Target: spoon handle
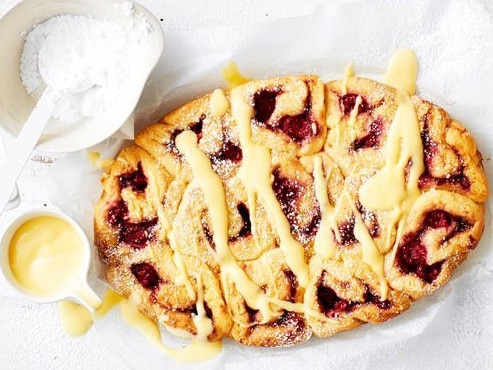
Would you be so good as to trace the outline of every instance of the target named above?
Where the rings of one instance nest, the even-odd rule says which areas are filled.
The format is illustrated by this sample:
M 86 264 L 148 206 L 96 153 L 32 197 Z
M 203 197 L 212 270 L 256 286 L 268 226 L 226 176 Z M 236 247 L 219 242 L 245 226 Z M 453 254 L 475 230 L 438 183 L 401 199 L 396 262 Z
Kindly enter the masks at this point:
M 70 295 L 77 299 L 77 300 L 92 312 L 94 312 L 101 306 L 102 302 L 101 298 L 98 295 L 89 285 L 86 280 L 84 280 L 70 292 Z
M 18 178 L 28 160 L 40 137 L 47 123 L 50 119 L 59 97 L 60 96 L 48 87 L 38 101 L 27 121 L 23 126 L 0 169 L 0 214 L 3 212 L 11 196 Z

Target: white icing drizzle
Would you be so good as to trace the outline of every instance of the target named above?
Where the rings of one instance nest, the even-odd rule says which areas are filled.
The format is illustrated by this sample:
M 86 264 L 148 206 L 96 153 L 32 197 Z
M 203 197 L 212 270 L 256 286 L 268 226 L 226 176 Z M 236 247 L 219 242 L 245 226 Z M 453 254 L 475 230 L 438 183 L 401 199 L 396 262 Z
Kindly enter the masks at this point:
M 423 157 L 423 151 L 418 122 L 412 101 L 408 95 L 402 91 L 398 91 L 396 95 L 399 104 L 388 134 L 385 159 L 385 165 L 360 188 L 360 200 L 366 208 L 383 210 L 396 208 L 405 204 L 413 203 L 420 194 L 418 183 L 419 177 L 424 170 Z M 412 164 L 409 170 L 409 180 L 405 182 L 405 167 L 411 159 Z
M 349 78 L 354 76 L 355 75 L 353 63 L 351 61 L 345 68 L 344 73 L 344 77 L 342 89 L 342 92 L 344 95 L 347 94 L 347 86 Z
M 157 208 L 156 210 L 160 223 L 161 227 L 158 228 L 159 235 L 159 239 L 164 240 L 167 236 L 170 230 L 171 225 L 167 216 L 164 209 L 163 200 L 163 196 L 161 193 L 160 187 L 153 171 L 149 171 L 149 172 L 145 174 L 148 179 L 148 186 L 146 189 L 146 194 L 152 199 L 151 204 L 155 204 Z
M 350 141 L 353 142 L 356 138 L 357 135 L 355 129 L 359 108 L 362 102 L 362 98 L 358 95 L 356 98 L 354 107 L 351 111 L 349 116 L 349 120 L 346 127 L 350 128 L 351 132 L 351 136 Z M 340 127 L 340 123 L 339 121 L 339 125 Z
M 193 338 L 188 346 L 180 348 L 172 348 L 162 344 L 161 333 L 157 324 L 148 317 L 139 311 L 134 305 L 124 299 L 120 304 L 121 313 L 125 322 L 139 331 L 152 343 L 162 350 L 166 355 L 175 360 L 180 362 L 191 363 L 204 361 L 215 356 L 221 351 L 222 345 L 221 341 L 210 342 L 202 340 L 198 338 Z
M 251 308 L 260 310 L 264 318 L 269 318 L 274 316 L 266 299 L 261 289 L 250 279 L 246 273 L 237 263 L 229 248 L 228 241 L 228 216 L 225 193 L 221 179 L 213 170 L 208 156 L 197 147 L 197 135 L 191 131 L 184 131 L 176 137 L 176 145 L 179 151 L 182 153 L 192 169 L 195 179 L 201 188 L 204 195 L 205 201 L 210 213 L 214 241 L 216 246 L 216 257 L 221 266 L 222 282 L 227 282 L 228 276 L 232 279 L 237 289 Z M 227 291 L 227 285 L 223 285 L 223 291 Z
M 408 214 L 416 200 L 421 194 L 418 184 L 419 177 L 424 172 L 423 149 L 418 120 L 412 100 L 405 90 L 401 89 L 396 91 L 396 99 L 398 104 L 393 121 L 388 133 L 385 156 L 385 165 L 360 188 L 359 197 L 360 201 L 365 208 L 377 210 L 394 210 L 394 225 L 398 222 L 398 229 L 391 260 L 393 265 L 396 249 L 402 235 L 404 224 Z M 414 67 L 416 63 L 414 53 L 406 51 L 397 51 L 397 56 L 392 58 L 386 78 L 386 82 L 392 85 L 410 88 L 409 79 L 402 78 L 402 74 L 406 71 L 406 68 L 411 68 L 410 74 L 415 77 Z M 407 182 L 405 176 L 406 166 L 410 163 Z
M 243 160 L 239 175 L 247 191 L 249 196 L 256 194 L 263 200 L 271 222 L 279 237 L 280 241 L 280 247 L 286 259 L 287 264 L 296 276 L 300 286 L 305 287 L 308 285 L 308 266 L 305 261 L 303 247 L 291 234 L 289 222 L 284 214 L 272 188 L 271 163 L 271 155 L 269 149 L 253 142 L 251 138 L 251 120 L 253 116 L 253 109 L 245 100 L 243 96 L 244 89 L 240 86 L 231 90 L 231 107 L 233 116 L 238 126 L 240 141 L 243 152 Z M 253 203 L 249 199 L 249 204 Z
M 179 286 L 185 286 L 187 290 L 188 295 L 192 300 L 196 300 L 196 294 L 194 289 L 192 285 L 183 260 L 181 254 L 177 251 L 176 247 L 176 243 L 174 239 L 173 233 L 170 233 L 169 238 L 170 246 L 174 252 L 173 255 L 173 261 L 179 272 L 179 275 L 174 278 L 174 283 Z
M 333 257 L 335 253 L 335 243 L 333 235 L 334 210 L 329 201 L 327 186 L 327 183 L 323 173 L 323 168 L 321 156 L 314 156 L 313 171 L 315 191 L 316 197 L 320 207 L 321 215 L 321 219 L 319 229 L 315 237 L 314 246 L 315 253 L 324 259 L 327 259 Z
M 416 56 L 413 50 L 409 49 L 401 49 L 396 51 L 391 58 L 390 65 L 383 79 L 385 83 L 399 90 L 404 90 L 410 97 L 416 93 L 416 81 L 418 68 L 417 63 Z
M 214 327 L 211 319 L 207 317 L 204 304 L 204 289 L 202 279 L 200 275 L 196 276 L 197 288 L 197 294 L 196 309 L 197 313 L 192 319 L 197 329 L 197 333 L 195 337 L 197 340 L 206 341 L 208 340 L 208 336 L 213 333 Z
M 215 89 L 210 97 L 209 106 L 211 114 L 216 117 L 220 117 L 224 116 L 227 112 L 229 108 L 229 104 L 227 99 L 222 89 Z
M 331 319 L 324 314 L 308 307 L 307 304 L 308 300 L 305 299 L 304 303 L 297 303 L 281 300 L 275 298 L 269 297 L 269 301 L 285 310 L 302 314 L 306 316 L 310 316 L 322 321 L 330 321 Z
M 387 298 L 388 290 L 387 279 L 386 281 L 384 270 L 384 259 L 378 248 L 375 244 L 368 229 L 355 205 L 347 195 L 348 201 L 351 205 L 355 219 L 354 230 L 354 235 L 355 237 L 361 245 L 362 249 L 362 256 L 363 262 L 369 266 L 378 277 L 380 284 L 380 297 L 382 301 Z

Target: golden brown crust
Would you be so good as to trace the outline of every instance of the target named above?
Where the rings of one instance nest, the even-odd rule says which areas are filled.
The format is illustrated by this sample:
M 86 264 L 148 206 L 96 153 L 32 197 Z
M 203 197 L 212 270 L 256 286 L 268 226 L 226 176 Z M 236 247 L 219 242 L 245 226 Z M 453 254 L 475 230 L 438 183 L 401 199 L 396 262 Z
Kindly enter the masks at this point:
M 140 310 L 173 332 L 197 334 L 196 317 L 199 291 L 203 293 L 203 305 L 214 329 L 207 339 L 216 340 L 229 336 L 245 345 L 270 347 L 291 345 L 305 341 L 312 335 L 324 337 L 368 323 L 383 322 L 405 311 L 413 301 L 433 292 L 448 281 L 455 269 L 478 243 L 484 227 L 484 203 L 489 194 L 480 154 L 471 135 L 442 109 L 417 97 L 413 97 L 423 148 L 424 170 L 418 181 L 420 194 L 398 231 L 394 210 L 365 209 L 360 202 L 360 188 L 385 165 L 387 137 L 399 103 L 394 88 L 363 78 L 351 78 L 325 84 L 316 76 L 303 75 L 249 82 L 241 90 L 254 111 L 251 123 L 253 142 L 271 150 L 271 185 L 295 238 L 303 247 L 309 270 L 309 285 L 304 289 L 289 267 L 266 205 L 259 196 L 253 202 L 243 184 L 240 170 L 243 156 L 238 127 L 230 109 L 223 115 L 212 115 L 210 94 L 188 103 L 142 131 L 131 146 L 123 150 L 102 177 L 103 193 L 95 209 L 95 241 L 104 269 L 104 277 L 117 292 L 136 301 Z M 184 130 L 193 130 L 198 138 L 198 146 L 210 159 L 213 169 L 220 177 L 225 193 L 228 217 L 228 246 L 237 264 L 270 300 L 271 317 L 264 317 L 262 311 L 250 308 L 232 280 L 225 275 L 217 258 L 211 217 L 203 192 L 175 143 L 176 136 Z M 316 253 L 315 239 L 321 227 L 323 211 L 316 193 L 315 161 L 319 158 L 333 219 L 331 225 L 333 252 L 324 258 Z M 365 247 L 355 235 L 356 217 L 360 217 L 377 250 L 383 259 L 388 292 L 384 298 L 381 279 L 363 256 Z M 225 98 L 231 103 L 231 91 L 225 91 Z

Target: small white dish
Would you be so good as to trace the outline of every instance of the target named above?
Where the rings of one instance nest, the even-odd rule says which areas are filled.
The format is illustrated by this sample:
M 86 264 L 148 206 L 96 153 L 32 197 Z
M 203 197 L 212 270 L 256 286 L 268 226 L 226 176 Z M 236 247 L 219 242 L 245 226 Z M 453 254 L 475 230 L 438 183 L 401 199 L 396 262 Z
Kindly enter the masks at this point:
M 36 100 L 28 94 L 20 78 L 20 60 L 26 36 L 33 27 L 57 15 L 72 14 L 86 15 L 101 20 L 113 22 L 129 28 L 135 27 L 136 22 L 143 22 L 149 32 L 143 40 L 129 40 L 132 44 L 132 51 L 130 55 L 130 71 L 122 92 L 114 102 L 99 116 L 83 120 L 74 124 L 65 124 L 52 119 L 40 139 L 37 149 L 54 152 L 71 152 L 92 146 L 111 136 L 131 118 L 149 76 L 162 55 L 164 44 L 164 35 L 159 21 L 147 10 L 139 4 L 126 0 L 24 0 L 12 8 L 0 21 L 0 34 L 2 38 L 0 45 L 0 72 L 2 76 L 2 84 L 0 84 L 0 125 L 13 136 L 17 135 L 36 104 Z
M 0 243 L 1 252 L 0 257 L 0 264 L 1 270 L 6 280 L 16 292 L 34 301 L 41 303 L 49 303 L 68 298 L 74 299 L 85 305 L 89 309 L 93 311 L 101 304 L 101 300 L 98 296 L 87 283 L 87 275 L 92 261 L 91 244 L 86 234 L 80 225 L 72 218 L 58 208 L 44 207 L 25 210 L 17 214 L 10 222 L 7 226 L 1 238 Z M 14 236 L 21 226 L 32 220 L 38 219 L 46 216 L 55 218 L 65 222 L 75 231 L 82 244 L 82 257 L 78 264 L 77 269 L 70 278 L 68 278 L 63 289 L 55 293 L 47 293 L 35 292 L 22 284 L 16 277 L 11 265 L 11 250 Z

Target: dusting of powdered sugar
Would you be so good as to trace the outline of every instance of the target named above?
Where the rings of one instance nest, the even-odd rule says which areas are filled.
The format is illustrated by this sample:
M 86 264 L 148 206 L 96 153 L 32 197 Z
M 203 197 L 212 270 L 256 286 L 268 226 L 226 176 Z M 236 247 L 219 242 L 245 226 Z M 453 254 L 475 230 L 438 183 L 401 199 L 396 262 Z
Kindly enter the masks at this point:
M 125 2 L 118 5 L 118 9 L 124 16 L 126 22 L 120 23 L 100 20 L 89 16 L 69 14 L 55 16 L 42 23 L 35 25 L 26 36 L 20 62 L 20 77 L 28 93 L 38 99 L 47 86 L 60 92 L 61 96 L 52 117 L 63 123 L 70 124 L 101 115 L 108 106 L 122 93 L 130 72 L 130 58 L 133 44 L 143 42 L 153 31 L 152 26 L 143 15 L 135 11 L 133 2 Z

